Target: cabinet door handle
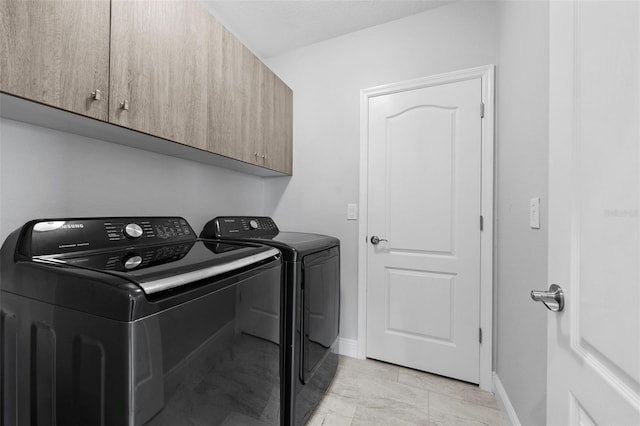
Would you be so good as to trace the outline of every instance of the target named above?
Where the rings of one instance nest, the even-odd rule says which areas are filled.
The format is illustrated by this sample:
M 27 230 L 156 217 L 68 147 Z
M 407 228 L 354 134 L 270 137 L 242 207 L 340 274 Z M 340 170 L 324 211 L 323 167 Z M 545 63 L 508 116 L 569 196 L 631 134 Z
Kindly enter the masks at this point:
M 266 154 L 262 154 L 262 158 L 266 160 L 267 156 Z
M 125 111 L 129 111 L 129 105 L 130 107 L 129 101 L 125 99 L 124 101 L 120 103 L 120 105 L 121 109 Z
M 98 89 L 97 89 L 92 92 L 91 93 L 91 98 L 95 101 L 100 101 L 101 99 L 101 91 Z

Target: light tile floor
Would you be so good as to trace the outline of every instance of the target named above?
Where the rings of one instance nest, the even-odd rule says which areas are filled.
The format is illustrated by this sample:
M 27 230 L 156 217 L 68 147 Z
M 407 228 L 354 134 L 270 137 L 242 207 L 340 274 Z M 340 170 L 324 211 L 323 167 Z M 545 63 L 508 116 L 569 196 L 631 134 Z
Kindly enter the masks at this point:
M 382 425 L 386 426 L 405 425 L 482 425 L 504 426 L 502 415 L 492 394 L 481 390 L 475 385 L 372 360 L 362 360 L 341 356 L 339 366 L 335 378 L 324 399 L 319 405 L 307 424 L 309 426 L 337 426 Z

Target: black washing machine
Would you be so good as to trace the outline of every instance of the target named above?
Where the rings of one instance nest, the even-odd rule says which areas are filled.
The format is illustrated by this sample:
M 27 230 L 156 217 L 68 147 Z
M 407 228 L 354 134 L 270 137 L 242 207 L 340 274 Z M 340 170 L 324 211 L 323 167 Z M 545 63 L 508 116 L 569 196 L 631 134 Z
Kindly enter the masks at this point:
M 338 239 L 325 235 L 291 232 L 280 232 L 274 221 L 267 217 L 216 217 L 205 226 L 199 237 L 228 241 L 256 242 L 277 248 L 282 252 L 283 264 L 283 287 L 285 291 L 285 305 L 283 317 L 286 349 L 285 360 L 288 369 L 284 374 L 287 388 L 282 405 L 285 417 L 285 424 L 303 425 L 323 397 L 335 374 L 338 364 L 338 344 L 340 297 L 340 243 Z
M 1 425 L 218 425 L 282 425 L 280 405 L 285 387 L 280 385 L 283 370 L 281 260 L 280 251 L 264 245 L 237 242 L 224 243 L 199 240 L 185 219 L 164 217 L 105 218 L 34 220 L 7 237 L 0 254 L 1 270 Z

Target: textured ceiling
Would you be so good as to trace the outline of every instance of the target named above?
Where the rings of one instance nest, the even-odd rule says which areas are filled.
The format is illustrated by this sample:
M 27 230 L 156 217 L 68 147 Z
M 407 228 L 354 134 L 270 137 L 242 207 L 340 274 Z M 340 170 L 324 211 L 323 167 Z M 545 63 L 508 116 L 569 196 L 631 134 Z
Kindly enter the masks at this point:
M 324 40 L 428 10 L 455 0 L 427 0 L 415 1 L 393 0 L 332 0 L 328 1 L 310 0 L 201 0 L 216 17 L 246 45 L 260 57 L 265 58 L 281 54 L 288 51 Z

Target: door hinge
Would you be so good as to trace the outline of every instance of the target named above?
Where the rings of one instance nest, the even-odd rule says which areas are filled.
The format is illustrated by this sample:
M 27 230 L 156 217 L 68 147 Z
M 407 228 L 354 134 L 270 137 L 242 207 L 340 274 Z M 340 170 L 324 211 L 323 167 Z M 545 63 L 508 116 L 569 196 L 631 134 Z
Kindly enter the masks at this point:
M 484 118 L 485 114 L 485 105 L 486 104 L 482 103 L 480 105 L 480 117 L 483 118 Z
M 482 334 L 482 330 L 483 329 L 479 328 L 479 343 L 482 344 L 482 339 L 483 341 Z
M 480 217 L 480 230 L 483 231 L 484 226 L 484 222 L 482 214 Z

